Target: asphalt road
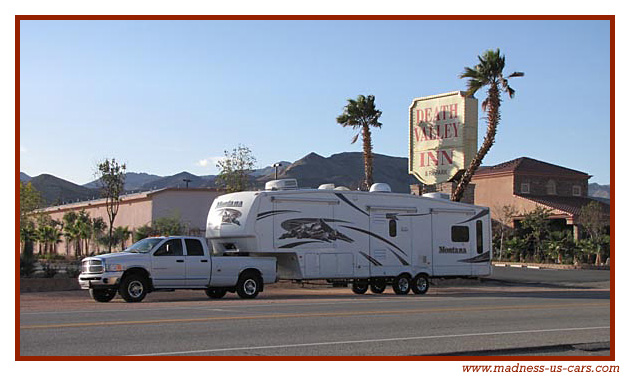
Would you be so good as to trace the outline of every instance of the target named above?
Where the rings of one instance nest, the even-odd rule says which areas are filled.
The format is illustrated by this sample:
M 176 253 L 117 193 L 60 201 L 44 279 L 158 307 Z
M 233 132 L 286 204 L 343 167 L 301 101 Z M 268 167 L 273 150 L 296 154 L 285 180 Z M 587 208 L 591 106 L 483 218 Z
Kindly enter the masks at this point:
M 502 270 L 494 275 L 496 283 L 432 288 L 425 296 L 396 296 L 389 289 L 382 295 L 354 295 L 346 288 L 267 288 L 256 300 L 241 300 L 230 294 L 222 300 L 208 300 L 202 291 L 181 291 L 150 294 L 143 303 L 127 304 L 118 297 L 109 303 L 92 302 L 86 291 L 21 294 L 20 355 L 27 356 L 89 355 L 94 356 L 150 356 L 163 355 L 206 356 L 263 355 L 286 356 L 467 355 L 573 354 L 579 352 L 606 355 L 606 345 L 610 340 L 609 291 L 596 284 L 606 281 L 605 274 L 594 277 L 595 289 L 585 285 L 559 288 L 515 283 L 516 279 L 536 277 L 523 271 Z M 581 276 L 563 274 L 546 274 L 548 285 Z M 503 272 L 507 277 L 505 286 L 496 282 Z

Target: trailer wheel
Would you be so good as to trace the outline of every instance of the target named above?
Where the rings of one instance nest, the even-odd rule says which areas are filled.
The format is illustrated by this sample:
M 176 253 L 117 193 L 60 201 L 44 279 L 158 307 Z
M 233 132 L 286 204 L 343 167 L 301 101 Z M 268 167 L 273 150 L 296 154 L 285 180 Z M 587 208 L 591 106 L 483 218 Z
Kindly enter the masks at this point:
M 247 299 L 252 299 L 256 297 L 262 289 L 263 282 L 261 278 L 256 274 L 252 272 L 245 272 L 240 277 L 236 287 L 236 291 L 240 298 Z
M 405 274 L 404 274 L 397 276 L 394 280 L 392 285 L 394 292 L 398 295 L 405 295 L 409 293 L 411 285 L 409 276 Z
M 367 291 L 369 286 L 367 281 L 363 280 L 354 280 L 352 284 L 352 291 L 356 294 L 365 294 Z
M 380 278 L 375 280 L 370 284 L 370 291 L 375 294 L 380 294 L 384 292 L 386 288 L 387 285 L 385 280 Z
M 227 292 L 228 291 L 224 288 L 209 288 L 205 290 L 206 295 L 210 298 L 213 299 L 219 299 L 225 296 Z
M 114 289 L 95 289 L 91 288 L 89 291 L 90 295 L 95 301 L 100 302 L 108 302 L 112 300 L 115 296 L 116 294 L 116 290 Z
M 411 287 L 412 291 L 416 294 L 424 294 L 428 291 L 429 287 L 429 280 L 426 274 L 419 274 L 412 280 Z
M 145 298 L 148 291 L 149 284 L 146 278 L 139 274 L 131 274 L 124 277 L 120 286 L 119 291 L 120 294 L 126 302 L 140 302 Z

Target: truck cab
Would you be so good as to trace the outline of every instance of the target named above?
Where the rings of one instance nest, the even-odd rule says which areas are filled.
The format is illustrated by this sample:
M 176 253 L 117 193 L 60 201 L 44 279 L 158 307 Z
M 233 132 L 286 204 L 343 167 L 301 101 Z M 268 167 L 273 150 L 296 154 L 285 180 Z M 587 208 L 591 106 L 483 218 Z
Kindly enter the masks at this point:
M 82 289 L 88 289 L 94 300 L 104 302 L 112 300 L 117 292 L 128 302 L 138 302 L 144 299 L 147 293 L 154 291 L 180 289 L 204 289 L 209 298 L 221 298 L 228 292 L 236 292 L 241 298 L 253 298 L 261 292 L 265 283 L 273 283 L 276 279 L 276 260 L 270 257 L 232 257 L 212 255 L 205 238 L 185 236 L 171 236 L 145 238 L 121 252 L 88 257 L 82 260 L 82 271 L 79 277 L 79 283 Z

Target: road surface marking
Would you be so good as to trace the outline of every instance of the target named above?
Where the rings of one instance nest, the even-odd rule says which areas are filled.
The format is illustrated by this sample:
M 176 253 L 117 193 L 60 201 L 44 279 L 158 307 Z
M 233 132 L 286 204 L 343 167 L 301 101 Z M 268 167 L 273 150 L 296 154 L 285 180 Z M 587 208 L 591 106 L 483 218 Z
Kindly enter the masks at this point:
M 610 329 L 609 325 L 601 327 L 565 328 L 533 330 L 494 332 L 442 335 L 390 338 L 357 340 L 339 341 L 293 344 L 260 346 L 210 349 L 168 352 L 126 355 L 129 356 L 161 356 L 220 352 L 235 351 L 261 350 L 270 349 L 289 348 L 338 345 L 357 344 L 399 341 L 438 339 L 486 336 L 491 336 L 511 334 L 530 334 L 575 331 Z
M 479 311 L 514 310 L 525 310 L 586 307 L 609 307 L 609 304 L 595 303 L 587 304 L 566 304 L 503 306 L 461 307 L 437 308 L 410 310 L 355 311 L 337 312 L 311 313 L 276 314 L 249 316 L 237 316 L 169 319 L 159 319 L 128 321 L 113 321 L 91 322 L 47 324 L 39 325 L 28 325 L 20 326 L 20 330 L 33 329 L 48 329 L 67 328 L 96 326 L 100 327 L 105 326 L 130 325 L 151 324 L 180 323 L 202 322 L 207 321 L 271 319 L 322 317 L 366 316 L 371 315 L 383 315 L 402 314 L 425 313 L 453 312 L 464 311 L 470 312 Z

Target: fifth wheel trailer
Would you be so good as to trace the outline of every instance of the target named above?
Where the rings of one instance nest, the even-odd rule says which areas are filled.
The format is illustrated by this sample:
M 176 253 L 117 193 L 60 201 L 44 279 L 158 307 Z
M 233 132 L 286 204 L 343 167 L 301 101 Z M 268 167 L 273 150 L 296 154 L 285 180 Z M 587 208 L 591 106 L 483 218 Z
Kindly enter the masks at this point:
M 231 193 L 216 198 L 208 214 L 206 234 L 216 255 L 276 257 L 278 279 L 291 280 L 325 279 L 352 282 L 354 293 L 365 293 L 369 288 L 376 293 L 381 293 L 389 283 L 397 294 L 406 294 L 411 290 L 418 294 L 426 293 L 430 279 L 434 277 L 481 276 L 491 274 L 491 221 L 488 208 L 455 202 L 440 198 L 393 193 L 387 184 L 379 183 L 373 185 L 369 192 L 351 191 L 344 187 L 335 187 L 331 184 L 322 185 L 319 189 L 297 189 L 297 183 L 293 178 L 268 182 L 264 191 Z

